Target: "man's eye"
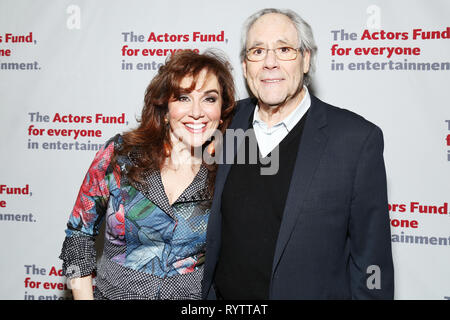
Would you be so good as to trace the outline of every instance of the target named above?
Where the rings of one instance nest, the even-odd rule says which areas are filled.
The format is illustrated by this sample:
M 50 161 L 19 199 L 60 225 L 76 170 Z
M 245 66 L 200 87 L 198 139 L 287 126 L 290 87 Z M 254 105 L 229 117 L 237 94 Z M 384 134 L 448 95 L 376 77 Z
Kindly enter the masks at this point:
M 281 47 L 277 49 L 280 51 L 278 52 L 285 54 L 285 53 L 289 53 L 291 49 L 292 48 L 286 47 Z
M 256 48 L 253 50 L 253 54 L 258 55 L 260 55 L 264 53 L 264 49 L 260 48 Z

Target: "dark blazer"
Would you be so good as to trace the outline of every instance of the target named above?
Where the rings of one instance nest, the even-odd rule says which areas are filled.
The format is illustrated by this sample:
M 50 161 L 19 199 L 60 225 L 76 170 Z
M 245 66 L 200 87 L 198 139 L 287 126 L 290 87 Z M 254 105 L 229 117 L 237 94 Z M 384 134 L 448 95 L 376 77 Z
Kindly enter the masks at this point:
M 355 113 L 329 105 L 311 95 L 311 106 L 308 113 L 296 161 L 275 249 L 269 295 L 270 299 L 394 299 L 394 279 L 385 169 L 383 157 L 383 135 L 379 128 Z M 216 178 L 215 193 L 208 225 L 205 270 L 203 282 L 203 298 L 215 299 L 213 278 L 221 247 L 221 203 L 222 193 L 231 165 L 224 164 L 219 166 Z M 249 98 L 239 103 L 230 129 L 248 129 L 250 119 L 256 105 Z

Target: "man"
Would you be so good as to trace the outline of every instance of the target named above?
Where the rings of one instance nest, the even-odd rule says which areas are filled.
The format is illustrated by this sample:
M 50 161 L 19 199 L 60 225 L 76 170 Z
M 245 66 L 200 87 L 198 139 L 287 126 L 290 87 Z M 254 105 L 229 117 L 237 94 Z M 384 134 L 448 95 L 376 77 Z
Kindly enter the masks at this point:
M 236 299 L 393 299 L 393 273 L 382 132 L 378 127 L 352 112 L 331 106 L 310 95 L 306 86 L 310 79 L 310 70 L 317 51 L 310 26 L 295 13 L 289 10 L 263 9 L 249 18 L 244 33 L 242 57 L 243 72 L 253 97 L 239 102 L 231 129 L 253 129 L 260 155 L 267 158 L 276 150 L 279 156 L 279 171 L 273 175 L 261 175 L 262 161 L 255 164 L 225 164 L 220 166 L 217 174 L 214 199 L 208 225 L 205 272 L 203 286 L 203 298 Z M 246 152 L 250 150 L 249 141 L 237 145 L 235 152 Z

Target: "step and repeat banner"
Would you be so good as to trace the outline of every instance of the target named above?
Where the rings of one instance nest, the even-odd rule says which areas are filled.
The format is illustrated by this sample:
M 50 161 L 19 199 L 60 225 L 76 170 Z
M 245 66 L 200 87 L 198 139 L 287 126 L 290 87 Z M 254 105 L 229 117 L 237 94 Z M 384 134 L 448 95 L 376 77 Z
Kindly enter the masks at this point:
M 295 9 L 312 26 L 319 49 L 311 92 L 328 103 L 354 111 L 380 126 L 384 133 L 395 279 L 395 299 L 450 299 L 450 196 L 450 42 L 450 1 L 348 1 L 319 0 L 315 1 L 282 0 L 272 1 L 201 1 L 41 0 L 0 0 L 0 130 L 1 152 L 0 181 L 0 299 L 51 300 L 71 298 L 70 288 L 61 273 L 60 253 L 67 221 L 87 169 L 100 146 L 115 134 L 133 128 L 142 108 L 145 88 L 168 56 L 178 50 L 202 51 L 208 48 L 217 48 L 225 52 L 233 67 L 239 98 L 248 97 L 239 59 L 241 28 L 245 19 L 257 10 L 267 7 Z

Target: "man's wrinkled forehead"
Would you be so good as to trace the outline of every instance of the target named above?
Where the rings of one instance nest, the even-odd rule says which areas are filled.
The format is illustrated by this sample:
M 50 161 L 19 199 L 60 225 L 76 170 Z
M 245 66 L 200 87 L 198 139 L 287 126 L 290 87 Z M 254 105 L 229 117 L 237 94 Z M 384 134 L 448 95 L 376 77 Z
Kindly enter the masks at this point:
M 261 16 L 254 22 L 248 31 L 247 36 L 246 48 L 249 48 L 257 46 L 265 46 L 271 44 L 279 46 L 284 45 L 294 46 L 298 45 L 298 35 L 296 27 L 290 18 L 282 14 L 272 13 Z

